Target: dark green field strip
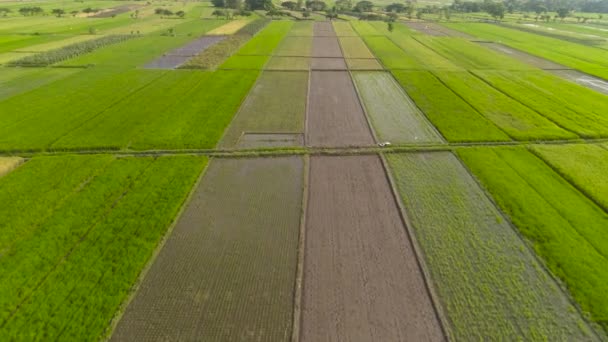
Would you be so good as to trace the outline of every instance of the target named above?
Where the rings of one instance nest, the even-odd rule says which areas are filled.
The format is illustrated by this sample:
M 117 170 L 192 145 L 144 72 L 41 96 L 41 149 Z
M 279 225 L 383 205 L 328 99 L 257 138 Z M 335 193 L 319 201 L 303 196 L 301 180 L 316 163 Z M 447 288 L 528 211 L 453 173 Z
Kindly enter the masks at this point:
M 608 329 L 608 298 L 605 294 L 608 290 L 608 238 L 606 234 L 608 223 L 608 214 L 586 197 L 554 171 L 540 159 L 522 147 L 476 148 L 458 150 L 458 154 L 493 196 L 500 207 L 508 215 L 519 230 L 533 245 L 535 250 L 544 261 L 550 270 L 564 282 L 574 298 L 585 312 L 589 313 L 592 320 Z
M 288 133 L 303 134 L 308 86 L 308 72 L 275 72 L 267 71 L 262 73 L 227 130 L 217 148 L 236 148 L 244 133 Z
M 410 97 L 447 140 L 451 142 L 496 141 L 509 141 L 509 137 L 494 124 L 479 113 L 429 72 L 423 71 L 412 71 L 394 70 L 393 74 Z
M 352 75 L 372 126 L 376 132 L 376 136 L 382 141 L 388 141 L 394 144 L 410 144 L 430 142 L 440 143 L 444 140 L 440 135 L 402 90 L 399 85 L 388 72 L 353 72 Z
M 516 59 L 461 38 L 451 37 L 441 37 L 417 36 L 413 38 L 425 46 L 436 52 L 455 64 L 467 69 L 484 69 L 507 70 L 530 70 L 535 68 Z
M 298 157 L 281 158 L 213 160 L 195 193 L 117 326 L 112 337 L 113 341 L 155 340 L 159 339 L 225 341 L 239 340 L 288 341 L 291 336 L 294 294 L 303 182 L 303 160 Z
M 433 72 L 436 77 L 482 115 L 516 140 L 536 140 L 559 139 L 578 138 L 576 134 L 565 130 L 538 113 L 492 87 L 469 72 Z
M 576 133 L 585 138 L 593 138 L 608 137 L 608 105 L 607 96 L 542 71 L 534 72 L 524 72 L 474 71 L 474 73 L 497 89 L 536 111 L 562 127 Z
M 142 37 L 100 49 L 94 52 L 68 61 L 60 64 L 66 66 L 80 66 L 93 65 L 101 67 L 111 67 L 117 69 L 127 69 L 141 66 L 166 52 L 184 45 L 210 30 L 221 25 L 222 20 L 205 20 L 181 24 L 176 27 L 177 36 L 162 36 L 158 34 L 147 35 Z M 181 28 L 180 29 L 180 25 L 185 25 Z
M 608 51 L 531 33 L 524 32 L 496 25 L 477 23 L 471 23 L 465 24 L 462 23 L 458 24 L 443 24 L 446 26 L 481 38 L 495 41 L 529 53 L 584 72 L 606 79 L 608 79 L 608 69 L 599 69 L 602 68 L 608 68 Z
M 44 148 L 63 135 L 77 128 L 101 112 L 138 90 L 150 84 L 162 74 L 162 72 L 142 71 L 135 70 L 122 73 L 107 72 L 103 70 L 93 70 L 79 73 L 21 95 L 10 98 L 0 103 L 0 149 L 8 150 L 15 149 Z
M 80 71 L 79 69 L 40 69 L 36 68 L 32 69 L 10 68 L 0 68 L 0 101 L 11 97 L 34 89 L 66 77 Z
M 205 162 L 206 158 L 186 156 L 177 157 L 116 159 L 108 156 L 100 156 L 88 160 L 89 164 L 103 162 L 105 166 L 97 175 L 85 183 L 42 224 L 36 235 L 22 241 L 12 254 L 5 255 L 0 262 L 3 272 L 13 276 L 0 279 L 3 316 L 0 331 L 1 340 L 97 340 L 102 336 L 114 314 L 128 294 L 138 275 L 176 214 Z M 34 159 L 7 177 L 24 177 L 29 167 L 42 164 L 42 169 L 47 161 Z M 32 210 L 23 210 L 20 215 L 37 215 Z M 83 159 L 87 157 L 63 157 L 56 160 Z M 41 178 L 29 178 L 27 183 L 36 184 Z M 33 204 L 37 199 L 28 195 Z M 23 188 L 15 191 L 27 191 Z
M 486 196 L 460 162 L 449 152 L 390 154 L 386 155 L 407 213 L 426 260 L 434 285 L 451 326 L 452 338 L 456 340 L 499 340 L 507 336 L 514 340 L 594 340 L 593 332 L 552 278 L 543 269 L 537 259 Z
M 535 145 L 531 147 L 531 150 L 540 157 L 562 176 L 591 198 L 608 212 L 608 183 L 606 180 L 608 173 L 608 151 L 597 145 L 585 144 L 578 145 L 565 145 L 561 146 L 541 145 Z

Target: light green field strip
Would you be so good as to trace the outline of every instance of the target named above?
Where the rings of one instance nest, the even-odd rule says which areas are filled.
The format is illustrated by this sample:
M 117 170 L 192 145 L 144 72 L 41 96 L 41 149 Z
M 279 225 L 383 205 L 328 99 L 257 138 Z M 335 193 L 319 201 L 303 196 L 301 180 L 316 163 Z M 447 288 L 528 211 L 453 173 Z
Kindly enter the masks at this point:
M 297 37 L 290 36 L 286 36 L 276 49 L 273 54 L 276 56 L 291 56 L 300 57 L 304 56 L 309 57 L 311 56 L 312 41 L 312 37 L 305 37 L 295 36 Z
M 100 69 L 80 72 L 60 80 L 6 100 L 0 103 L 0 149 L 10 150 L 15 149 L 23 150 L 44 148 L 63 135 L 81 126 L 107 108 L 134 92 L 151 83 L 164 73 L 157 72 L 134 70 L 118 74 Z
M 384 36 L 363 36 L 364 41 L 371 50 L 382 62 L 385 67 L 391 69 L 423 69 L 424 67 L 415 59 L 409 54 L 405 52 L 388 38 Z
M 415 102 L 417 106 L 449 142 L 490 141 L 507 141 L 511 139 L 493 123 L 484 117 L 436 78 L 432 73 L 424 71 L 410 71 L 396 70 L 392 73 L 411 99 Z
M 73 158 L 88 160 L 84 165 L 90 175 L 85 182 L 76 182 L 71 194 L 59 205 L 53 204 L 54 209 L 36 229 L 35 233 L 13 245 L 9 253 L 5 254 L 0 262 L 2 274 L 9 275 L 0 280 L 2 326 L 0 333 L 1 340 L 45 340 L 54 339 L 77 340 L 100 340 L 116 311 L 128 295 L 139 274 L 174 218 L 195 180 L 206 162 L 206 158 L 189 156 L 150 158 L 116 158 L 108 156 L 80 157 L 54 157 L 55 161 L 49 159 L 31 160 L 21 168 L 0 180 L 1 186 L 10 186 L 13 194 L 29 199 L 31 205 L 39 199 L 24 191 L 23 184 L 37 185 L 48 182 L 58 182 L 62 172 L 58 172 L 48 179 L 42 180 L 29 168 L 45 169 L 46 165 L 64 168 L 74 164 Z M 30 207 L 20 212 L 18 216 L 39 216 L 39 212 Z M 14 198 L 1 198 L 0 203 L 4 204 Z M 63 172 L 79 172 L 71 168 Z
M 340 36 L 339 39 L 340 44 L 345 58 L 368 58 L 372 59 L 375 58 L 371 52 L 367 47 L 361 38 L 357 36 L 355 37 L 350 37 Z
M 169 36 L 149 35 L 130 40 L 117 44 L 104 47 L 93 52 L 70 60 L 60 64 L 64 66 L 79 66 L 94 65 L 97 67 L 111 67 L 115 69 L 127 69 L 141 66 L 150 61 L 173 49 L 180 47 L 195 39 L 199 36 L 221 24 L 221 20 L 206 20 L 200 21 L 185 22 L 176 26 L 176 31 L 182 33 L 174 37 Z
M 27 47 L 50 43 L 51 42 L 65 39 L 71 37 L 67 35 L 2 35 L 0 38 L 0 53 L 26 49 Z
M 0 34 L 58 34 L 85 35 L 89 34 L 90 27 L 95 29 L 97 33 L 102 34 L 111 29 L 131 24 L 133 20 L 124 14 L 115 18 L 74 18 L 70 16 L 59 18 L 53 16 L 25 17 L 20 21 L 3 22 L 3 24 L 0 28 Z
M 0 177 L 4 176 L 15 169 L 21 164 L 22 164 L 24 160 L 22 158 L 18 157 L 0 157 Z
M 313 36 L 313 22 L 309 21 L 295 21 L 291 29 L 288 34 L 288 36 Z
M 494 51 L 480 45 L 461 38 L 451 37 L 442 37 L 416 36 L 414 39 L 456 64 L 467 69 L 486 69 L 509 70 L 529 70 L 535 68 L 525 63 L 519 61 L 504 54 Z
M 228 23 L 218 27 L 208 32 L 207 35 L 230 35 L 235 33 L 250 22 L 250 20 L 246 19 L 242 19 L 244 20 L 237 20 L 231 21 Z
M 590 145 L 582 144 L 580 145 L 535 145 L 531 147 L 532 151 L 539 156 L 563 177 L 573 184 L 607 211 L 608 211 L 608 183 L 606 180 L 608 173 L 608 151 L 597 145 Z
M 474 74 L 478 75 L 493 86 L 506 94 L 538 112 L 559 125 L 584 137 L 591 138 L 608 137 L 608 105 L 607 96 L 542 71 L 534 72 L 511 72 L 475 71 Z
M 608 51 L 536 34 L 530 33 L 490 24 L 474 23 L 467 24 L 443 24 L 446 26 L 481 38 L 495 41 L 529 53 L 555 62 L 608 80 Z
M 170 340 L 217 341 L 251 340 L 268 341 L 290 341 L 291 334 L 302 197 L 304 162 L 298 157 L 254 159 L 218 159 L 211 162 L 200 184 L 148 273 L 113 334 L 111 341 L 155 340 L 161 336 Z
M 101 38 L 104 36 L 98 35 L 78 35 L 70 37 L 56 41 L 35 45 L 29 46 L 14 50 L 14 52 L 43 52 L 64 47 L 65 46 L 73 44 Z
M 290 57 L 272 56 L 268 62 L 265 67 L 266 70 L 283 70 L 288 71 L 292 70 L 307 71 L 310 69 L 311 59 L 308 57 Z
M 31 69 L 15 68 L 0 68 L 0 101 L 8 98 L 31 90 L 63 78 L 80 71 L 77 69 L 43 69 L 35 68 Z
M 388 154 L 387 158 L 408 216 L 422 250 L 435 287 L 450 324 L 453 340 L 499 340 L 507 336 L 514 340 L 574 340 L 581 341 L 594 340 L 594 334 L 552 278 L 546 273 L 528 248 L 493 205 L 459 161 L 449 151 L 436 153 Z
M 509 135 L 516 140 L 538 140 L 579 138 L 576 134 L 564 130 L 543 116 L 500 92 L 468 72 L 435 72 L 434 74 L 446 85 L 480 113 Z
M 345 36 L 353 36 L 357 37 L 358 36 L 356 32 L 353 29 L 350 23 L 350 22 L 337 21 L 333 21 L 332 24 L 335 32 L 338 37 Z
M 449 59 L 444 57 L 433 50 L 422 44 L 417 40 L 409 36 L 397 34 L 389 35 L 390 40 L 391 40 L 402 49 L 403 49 L 406 54 L 415 60 L 420 68 L 431 69 L 460 70 L 462 69 Z
M 250 40 L 238 51 L 237 55 L 271 55 L 277 46 L 287 34 L 294 23 L 290 21 L 273 21 L 267 25 L 264 29 L 257 34 Z
M 354 22 L 350 22 L 350 23 L 357 33 L 362 36 L 368 36 L 381 35 L 382 33 L 380 32 L 367 21 L 352 21 Z
M 440 143 L 444 140 L 435 129 L 407 96 L 389 73 L 385 72 L 354 72 L 353 77 L 369 118 L 378 138 L 382 141 L 388 141 L 394 144 L 423 143 Z
M 12 61 L 28 56 L 34 55 L 36 53 L 26 53 L 12 52 L 9 52 L 5 53 L 0 53 L 0 65 L 4 65 Z
M 581 193 L 549 167 L 546 163 L 523 148 L 512 148 L 479 148 L 458 150 L 458 154 L 493 196 L 500 207 L 508 215 L 519 230 L 533 245 L 535 250 L 553 273 L 561 279 L 583 310 L 590 315 L 591 319 L 608 329 L 608 299 L 605 295 L 608 291 L 608 237 L 605 230 L 608 225 L 608 214 Z
M 291 133 L 304 134 L 304 122 L 308 85 L 308 72 L 263 72 L 227 130 L 218 147 L 223 148 L 234 148 L 238 146 L 239 140 L 244 132 L 255 133 Z
M 259 70 L 263 69 L 269 59 L 269 56 L 245 55 L 246 56 L 238 55 L 234 55 L 224 62 L 218 69 L 248 69 Z
M 349 69 L 354 70 L 382 70 L 384 69 L 380 63 L 375 59 L 357 59 L 348 58 L 346 61 Z

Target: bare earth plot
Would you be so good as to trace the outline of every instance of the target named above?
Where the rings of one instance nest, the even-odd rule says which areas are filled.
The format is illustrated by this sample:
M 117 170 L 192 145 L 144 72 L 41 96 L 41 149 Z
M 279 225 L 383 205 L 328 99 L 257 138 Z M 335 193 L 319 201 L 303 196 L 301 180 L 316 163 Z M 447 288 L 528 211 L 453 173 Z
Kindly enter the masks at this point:
M 348 70 L 347 65 L 344 58 L 311 58 L 311 70 L 337 70 L 335 71 L 344 70 Z
M 301 332 L 301 341 L 441 341 L 445 339 L 405 229 L 380 160 L 377 156 L 361 156 L 337 157 L 317 156 L 310 159 L 309 201 L 306 216 L 306 234 Z
M 22 158 L 18 157 L 0 157 L 0 177 L 1 177 L 7 174 L 19 166 L 24 161 Z
M 334 37 L 313 36 L 312 55 L 314 57 L 338 57 L 342 58 L 343 56 L 339 43 L 338 38 Z
M 223 159 L 213 160 L 169 238 L 142 283 L 115 330 L 111 341 L 149 341 L 153 340 L 216 341 L 253 340 L 258 341 L 286 341 L 291 337 L 294 288 L 296 270 L 303 181 L 303 160 L 298 157 L 259 159 Z
M 388 141 L 392 143 L 440 143 L 444 141 L 442 137 L 418 109 L 414 103 L 404 92 L 388 72 L 354 72 L 353 77 L 372 125 L 376 132 L 376 136 L 382 141 Z
M 344 71 L 315 71 L 311 72 L 310 90 L 308 101 L 306 136 L 306 143 L 310 146 L 351 146 L 372 145 L 374 141 L 368 124 L 351 79 L 349 73 Z
M 220 148 L 228 148 L 243 147 L 247 148 L 265 146 L 299 146 L 303 145 L 304 121 L 308 83 L 308 72 L 275 72 L 267 71 L 262 73 L 232 122 L 219 145 Z
M 225 36 L 205 36 L 207 37 L 202 37 L 182 47 L 176 49 L 167 53 L 153 61 L 146 64 L 143 68 L 150 69 L 175 69 L 190 59 L 211 46 L 225 39 Z
M 336 34 L 331 23 L 332 22 L 315 22 L 313 28 L 313 35 L 316 37 L 336 37 Z
M 513 340 L 581 341 L 595 340 L 590 328 L 555 282 L 541 266 L 534 255 L 490 201 L 461 163 L 449 152 L 389 154 L 387 158 L 417 239 L 422 249 L 434 284 L 451 325 L 452 339 L 456 341 L 493 341 L 506 339 Z

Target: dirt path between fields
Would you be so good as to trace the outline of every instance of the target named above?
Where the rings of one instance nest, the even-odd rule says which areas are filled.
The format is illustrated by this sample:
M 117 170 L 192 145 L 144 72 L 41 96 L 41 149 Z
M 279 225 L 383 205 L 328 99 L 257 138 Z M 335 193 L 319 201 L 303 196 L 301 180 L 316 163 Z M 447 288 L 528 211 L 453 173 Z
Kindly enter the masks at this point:
M 306 234 L 302 307 L 301 341 L 443 341 L 444 336 L 410 242 L 380 159 L 376 156 L 360 156 L 338 157 L 318 156 L 310 159 L 309 201 L 306 216 Z
M 374 141 L 370 129 L 348 71 L 312 71 L 309 91 L 306 136 L 306 142 L 308 146 L 358 146 L 373 145 Z

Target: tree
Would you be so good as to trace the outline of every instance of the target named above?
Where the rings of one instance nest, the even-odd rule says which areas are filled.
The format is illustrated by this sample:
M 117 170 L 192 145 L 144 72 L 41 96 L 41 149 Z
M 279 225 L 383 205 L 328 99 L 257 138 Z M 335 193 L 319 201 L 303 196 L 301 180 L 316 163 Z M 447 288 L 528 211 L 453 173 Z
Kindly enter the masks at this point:
M 331 9 L 326 11 L 326 15 L 325 13 L 326 18 L 330 20 L 330 21 L 333 19 L 337 19 L 338 17 L 338 13 L 335 6 Z
M 297 8 L 297 3 L 293 1 L 286 1 L 281 3 L 281 6 L 290 10 L 296 10 Z
M 398 14 L 394 13 L 393 14 L 392 12 L 387 14 L 387 21 L 390 22 L 395 22 L 398 18 Z
M 216 7 L 222 8 L 226 6 L 224 0 L 211 0 L 213 6 Z
M 394 23 L 392 21 L 388 21 L 387 24 L 388 27 L 387 28 L 389 32 L 393 32 L 394 28 Z
M 12 11 L 11 9 L 7 8 L 0 8 L 0 14 L 4 17 L 6 17 L 8 13 L 11 13 Z
M 212 15 L 219 19 L 219 17 L 224 15 L 224 11 L 217 9 L 219 10 L 214 10 L 212 13 Z
M 71 17 L 75 17 L 79 12 L 78 10 L 74 10 L 69 13 L 73 16 Z
M 394 3 L 387 6 L 386 9 L 387 12 L 392 12 L 401 13 L 405 12 L 406 8 L 407 7 L 403 4 L 398 3 Z
M 178 17 L 183 18 L 184 18 L 186 13 L 183 11 L 181 10 L 175 13 Z
M 302 13 L 302 17 L 306 18 L 310 17 L 310 12 L 308 10 L 304 10 Z
M 238 9 L 242 8 L 243 4 L 243 0 L 225 0 L 225 3 L 227 8 Z
M 322 1 L 316 0 L 312 0 L 314 1 L 307 1 L 306 3 L 306 7 L 313 11 L 324 11 L 327 7 L 326 3 Z
M 62 9 L 52 9 L 51 13 L 58 17 L 60 17 L 65 14 L 65 11 Z
M 359 1 L 355 6 L 355 11 L 360 12 L 371 12 L 374 6 L 372 2 L 365 0 L 361 1 Z
M 339 0 L 335 2 L 335 6 L 338 11 L 348 11 L 352 10 L 353 7 L 352 0 Z
M 88 32 L 90 33 L 88 34 L 95 35 L 97 33 L 97 29 L 94 27 L 89 27 Z
M 505 10 L 504 5 L 501 3 L 489 2 L 485 4 L 485 11 L 491 15 L 495 20 L 502 19 L 504 18 L 504 14 Z
M 563 8 L 557 8 L 557 14 L 558 16 L 561 20 L 562 21 L 569 15 L 570 11 L 566 8 L 561 7 Z
M 23 15 L 24 16 L 31 16 L 40 14 L 44 13 L 44 10 L 42 8 L 38 7 L 24 7 L 19 9 L 19 13 Z
M 245 0 L 246 7 L 250 10 L 264 10 L 268 11 L 272 9 L 274 9 L 274 5 L 272 1 L 273 0 Z

